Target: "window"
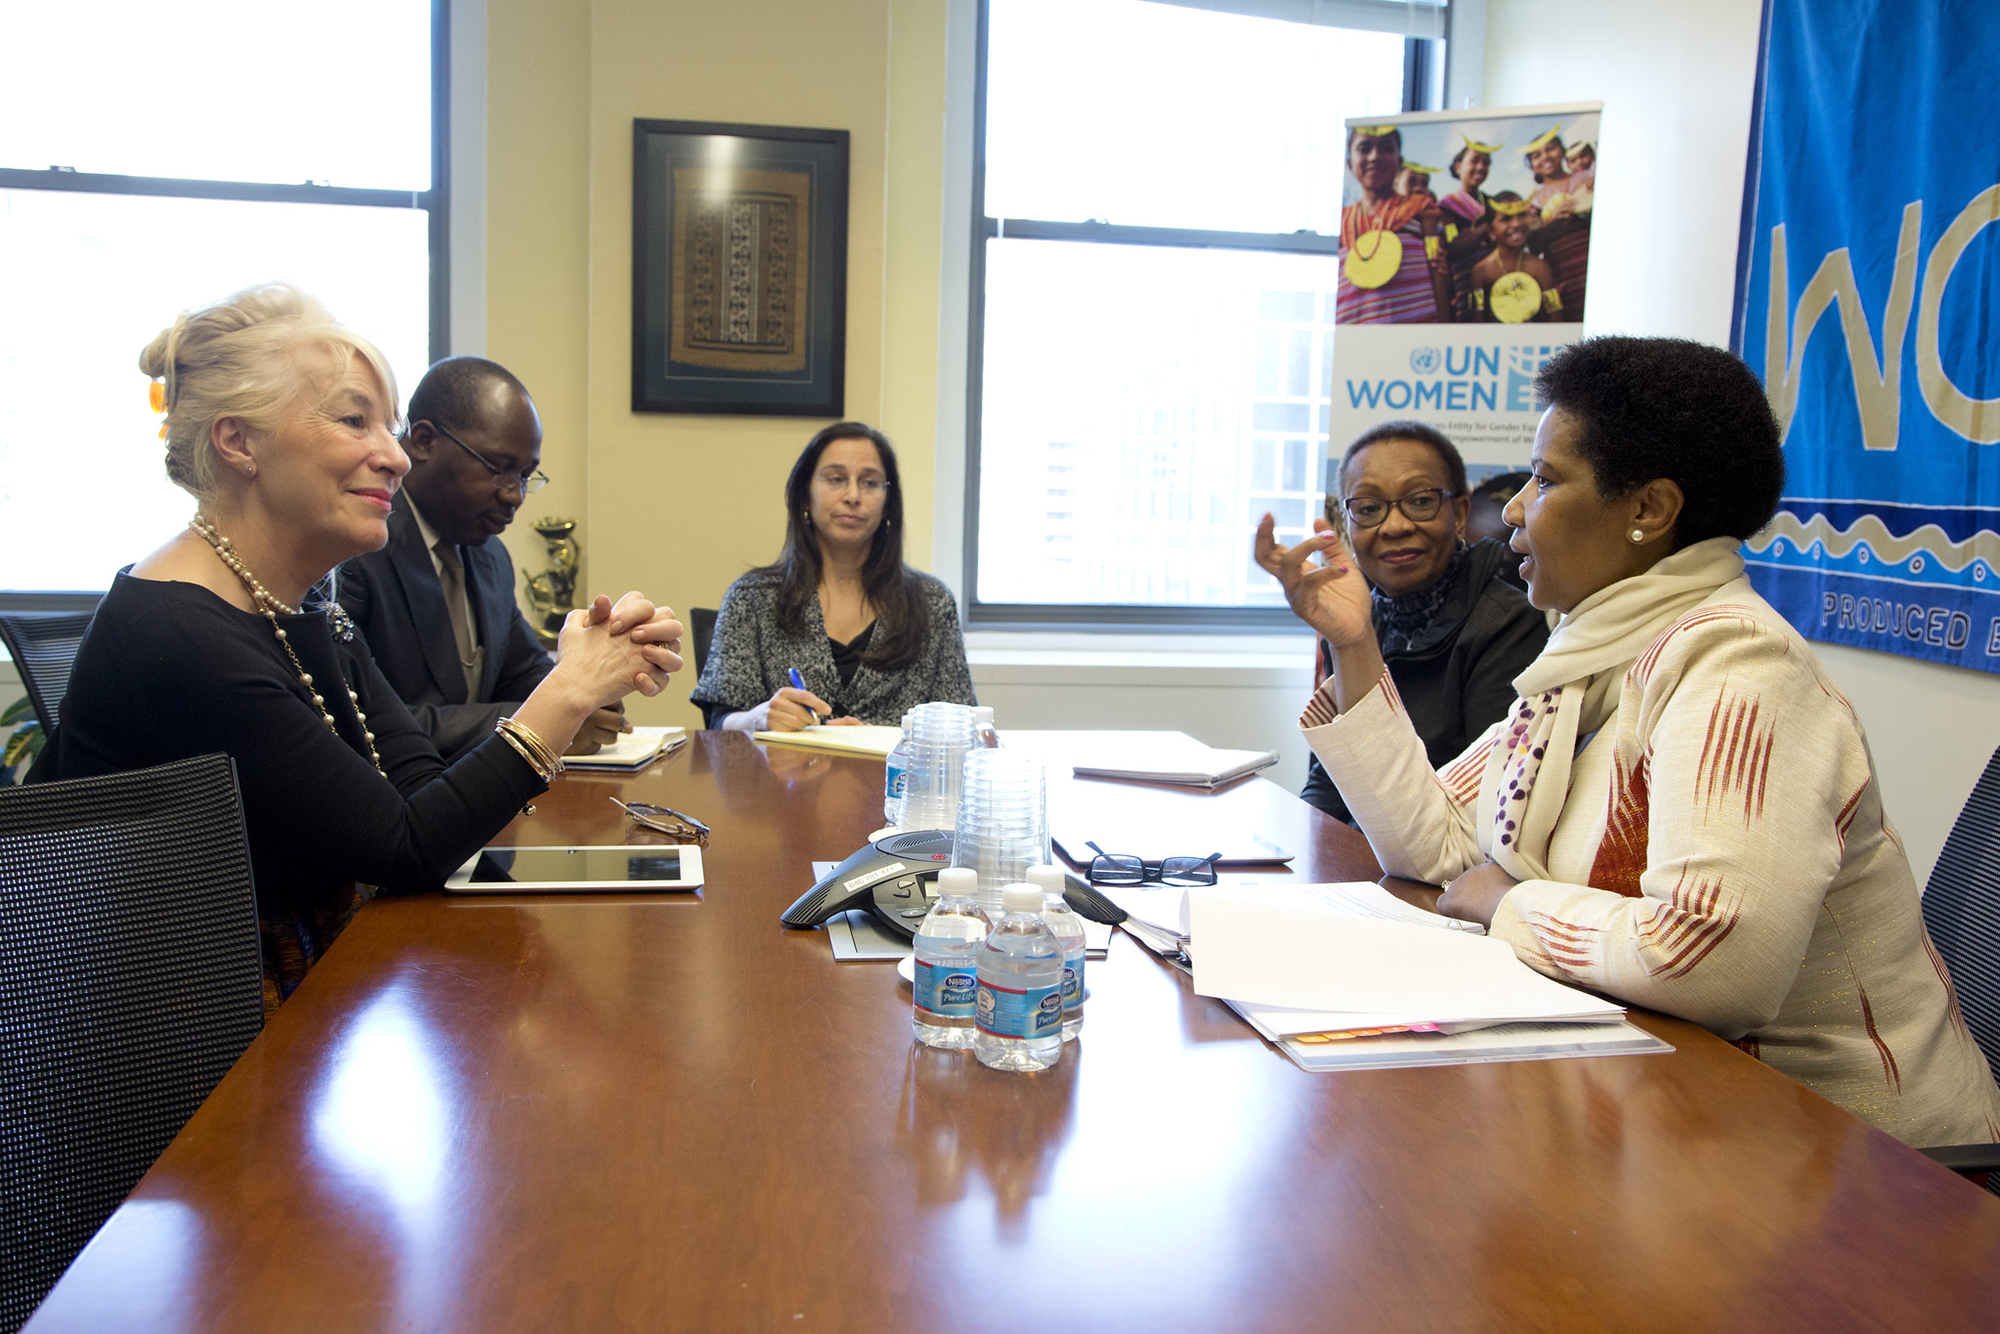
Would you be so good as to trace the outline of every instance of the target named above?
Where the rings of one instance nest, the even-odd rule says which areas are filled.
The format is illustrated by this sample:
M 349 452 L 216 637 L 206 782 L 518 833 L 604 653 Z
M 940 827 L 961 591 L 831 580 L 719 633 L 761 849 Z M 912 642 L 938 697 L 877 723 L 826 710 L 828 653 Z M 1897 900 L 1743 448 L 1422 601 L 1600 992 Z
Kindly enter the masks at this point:
M 968 602 L 971 621 L 1105 624 L 1280 620 L 1281 592 L 1250 558 L 1250 537 L 1263 512 L 1275 514 L 1282 539 L 1298 541 L 1319 509 L 1330 384 L 1332 307 L 1347 117 L 1407 110 L 1410 90 L 1432 88 L 1436 41 L 1405 36 L 1412 15 L 1441 33 L 1440 7 L 1347 0 L 1289 7 L 1281 0 L 1228 8 L 1333 12 L 1341 22 L 1394 22 L 1392 32 L 1336 27 L 1146 0 L 987 0 L 975 196 L 968 488 Z
M 165 479 L 158 429 L 136 361 L 141 348 L 180 311 L 265 280 L 293 281 L 382 348 L 406 392 L 431 359 L 444 302 L 440 0 L 359 0 L 336 11 L 253 0 L 188 0 L 169 11 L 128 0 L 88 5 L 15 6 L 1 26 L 18 58 L 0 87 L 0 481 L 0 597 L 17 606 L 55 606 L 52 590 L 103 590 L 114 572 L 167 539 L 192 513 L 191 499 Z

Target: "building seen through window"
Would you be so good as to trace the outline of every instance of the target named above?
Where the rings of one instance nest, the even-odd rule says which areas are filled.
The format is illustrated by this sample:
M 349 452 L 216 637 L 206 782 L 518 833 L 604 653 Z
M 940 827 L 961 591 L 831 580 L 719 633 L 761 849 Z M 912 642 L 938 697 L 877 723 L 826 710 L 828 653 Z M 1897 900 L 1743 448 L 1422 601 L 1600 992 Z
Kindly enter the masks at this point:
M 1165 608 L 1168 620 L 1217 608 L 1282 607 L 1280 590 L 1249 557 L 1251 533 L 1263 512 L 1275 514 L 1282 540 L 1299 541 L 1321 507 L 1346 117 L 1403 110 L 1406 39 L 1398 33 L 1331 28 L 1134 0 L 991 0 L 988 11 L 983 197 L 977 279 L 971 619 L 1074 619 L 1092 608 Z

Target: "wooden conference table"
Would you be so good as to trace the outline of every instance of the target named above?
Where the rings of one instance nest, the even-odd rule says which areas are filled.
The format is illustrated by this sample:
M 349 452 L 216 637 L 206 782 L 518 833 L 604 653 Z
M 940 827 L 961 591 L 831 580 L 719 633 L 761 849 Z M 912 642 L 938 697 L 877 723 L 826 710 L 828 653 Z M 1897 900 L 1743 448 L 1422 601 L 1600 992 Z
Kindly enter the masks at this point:
M 1308 1076 L 1121 932 L 1093 971 L 1085 1034 L 1052 1072 L 1007 1076 L 910 1042 L 908 993 L 886 963 L 834 963 L 824 933 L 782 930 L 777 914 L 810 883 L 809 862 L 842 858 L 879 822 L 881 764 L 697 733 L 690 748 L 630 779 L 570 776 L 510 830 L 516 841 L 623 841 L 628 825 L 605 798 L 616 791 L 690 811 L 715 829 L 700 895 L 594 900 L 400 898 L 367 906 L 54 1290 L 32 1331 L 863 1329 L 1992 1329 L 2000 1306 L 2000 1202 L 1689 1024 L 1647 1016 L 1675 1054 Z M 1214 797 L 1091 784 L 1104 803 L 1150 802 L 1175 826 L 1247 820 L 1301 853 L 1294 872 L 1320 880 L 1374 877 L 1366 843 L 1271 784 L 1256 779 Z

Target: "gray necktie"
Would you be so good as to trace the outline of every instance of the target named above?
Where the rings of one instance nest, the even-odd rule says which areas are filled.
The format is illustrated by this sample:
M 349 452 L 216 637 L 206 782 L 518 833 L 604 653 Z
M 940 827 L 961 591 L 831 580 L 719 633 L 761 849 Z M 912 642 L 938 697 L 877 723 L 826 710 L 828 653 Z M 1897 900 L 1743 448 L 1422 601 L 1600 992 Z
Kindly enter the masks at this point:
M 482 663 L 482 657 L 470 616 L 464 581 L 463 566 L 456 546 L 441 540 L 434 546 L 440 562 L 440 578 L 455 639 L 459 661 L 466 680 L 468 702 L 476 702 Z

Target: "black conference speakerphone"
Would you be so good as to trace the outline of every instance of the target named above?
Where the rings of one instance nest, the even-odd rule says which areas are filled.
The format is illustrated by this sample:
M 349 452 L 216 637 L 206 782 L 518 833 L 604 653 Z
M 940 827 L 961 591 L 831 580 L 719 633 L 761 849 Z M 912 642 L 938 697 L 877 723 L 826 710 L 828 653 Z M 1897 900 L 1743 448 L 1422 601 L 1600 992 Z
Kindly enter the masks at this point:
M 938 897 L 937 876 L 950 865 L 954 840 L 952 831 L 924 830 L 893 834 L 869 843 L 844 860 L 781 915 L 782 924 L 796 928 L 815 928 L 848 909 L 863 908 L 895 934 L 910 939 Z M 1065 899 L 1077 914 L 1095 922 L 1113 924 L 1123 920 L 1126 914 L 1089 884 L 1068 871 Z

